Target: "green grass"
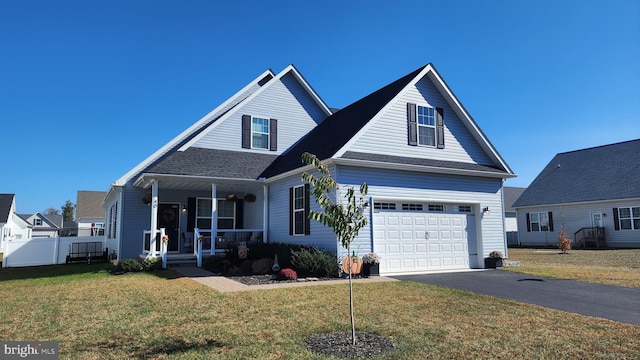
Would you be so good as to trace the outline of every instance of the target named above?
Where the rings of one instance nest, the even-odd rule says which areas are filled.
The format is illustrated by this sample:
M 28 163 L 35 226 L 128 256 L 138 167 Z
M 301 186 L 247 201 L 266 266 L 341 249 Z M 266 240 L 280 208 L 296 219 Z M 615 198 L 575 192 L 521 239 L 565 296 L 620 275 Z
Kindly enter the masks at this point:
M 556 249 L 533 249 L 511 248 L 509 252 L 509 260 L 520 261 L 520 268 L 506 268 L 510 271 L 525 273 L 545 277 L 577 280 L 595 283 L 640 288 L 640 249 L 596 250 L 572 250 L 567 254 L 562 254 Z
M 332 285 L 227 293 L 223 294 L 169 271 L 147 274 L 111 276 L 99 265 L 68 265 L 23 269 L 0 269 L 0 333 L 3 340 L 59 340 L 62 359 L 324 359 L 307 351 L 303 341 L 319 333 L 349 330 L 348 285 Z M 384 359 L 526 359 L 575 358 L 630 359 L 640 356 L 640 327 L 537 307 L 520 303 L 410 282 L 354 284 L 356 323 L 357 329 L 390 338 L 399 349 Z

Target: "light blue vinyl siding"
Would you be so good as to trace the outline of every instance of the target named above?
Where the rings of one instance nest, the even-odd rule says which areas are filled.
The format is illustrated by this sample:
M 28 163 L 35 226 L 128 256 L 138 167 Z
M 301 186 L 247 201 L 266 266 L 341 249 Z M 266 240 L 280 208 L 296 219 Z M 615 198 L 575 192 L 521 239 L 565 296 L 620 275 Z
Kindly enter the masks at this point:
M 394 103 L 376 120 L 369 125 L 363 133 L 359 134 L 357 139 L 348 150 L 352 151 L 409 157 L 437 159 L 441 160 L 492 165 L 492 161 L 460 119 L 456 115 L 452 109 L 429 79 L 426 77 L 417 82 L 416 86 L 410 87 L 405 94 Z M 444 126 L 445 146 L 444 150 L 426 146 L 409 146 L 407 130 L 407 103 L 414 103 L 420 106 L 441 107 L 444 111 Z
M 278 80 L 274 80 L 259 94 L 248 102 L 233 109 L 226 119 L 198 141 L 192 146 L 204 148 L 240 151 L 265 152 L 272 154 L 279 154 L 296 142 L 327 116 L 297 80 L 289 73 Z M 241 119 L 243 114 L 266 118 L 274 118 L 278 120 L 277 127 L 277 151 L 242 149 L 242 140 Z
M 368 197 L 374 199 L 388 199 L 409 200 L 426 203 L 447 204 L 469 204 L 475 206 L 476 220 L 476 242 L 481 246 L 484 258 L 493 250 L 499 250 L 506 254 L 502 206 L 502 183 L 501 179 L 470 177 L 377 169 L 370 169 L 340 166 L 337 171 L 337 180 L 341 187 L 352 186 L 358 190 L 361 183 L 368 182 Z M 371 231 L 371 225 L 368 230 L 362 231 L 351 247 L 363 254 L 371 250 L 372 246 Z M 490 213 L 482 215 L 480 209 L 484 207 L 490 207 Z
M 121 236 L 120 241 L 120 250 L 121 256 L 120 260 L 128 258 L 137 258 L 142 253 L 143 247 L 143 231 L 150 229 L 150 206 L 143 203 L 142 199 L 146 195 L 146 190 L 133 187 L 130 183 L 124 185 L 122 197 L 123 204 L 122 208 L 122 223 L 120 229 Z
M 328 251 L 337 251 L 337 241 L 336 236 L 331 229 L 323 225 L 312 220 L 310 223 L 310 235 L 301 235 L 295 236 L 289 235 L 289 188 L 302 185 L 301 175 L 299 174 L 270 184 L 269 189 L 269 242 L 277 242 L 308 245 L 314 245 Z M 311 210 L 320 210 L 312 195 L 310 198 L 310 206 Z
M 640 247 L 640 230 L 615 230 L 613 208 L 624 207 L 640 206 L 640 200 L 622 200 L 591 202 L 575 204 L 537 206 L 517 209 L 518 232 L 520 244 L 531 246 L 555 246 L 558 241 L 560 231 L 564 228 L 568 237 L 573 239 L 574 233 L 584 227 L 592 227 L 591 217 L 593 212 L 603 214 L 602 220 L 605 233 L 605 239 L 607 247 L 628 248 L 635 248 Z M 526 213 L 532 212 L 552 212 L 554 232 L 527 231 Z

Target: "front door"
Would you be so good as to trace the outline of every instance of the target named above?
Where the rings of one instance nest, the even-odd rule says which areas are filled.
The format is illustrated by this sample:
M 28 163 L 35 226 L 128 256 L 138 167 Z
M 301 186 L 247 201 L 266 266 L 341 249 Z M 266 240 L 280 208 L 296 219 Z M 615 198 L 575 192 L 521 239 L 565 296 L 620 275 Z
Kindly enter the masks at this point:
M 176 252 L 179 251 L 179 238 L 180 204 L 170 204 L 162 203 L 158 205 L 157 221 L 158 225 L 158 229 L 164 228 L 169 240 L 168 243 L 168 251 L 172 251 Z

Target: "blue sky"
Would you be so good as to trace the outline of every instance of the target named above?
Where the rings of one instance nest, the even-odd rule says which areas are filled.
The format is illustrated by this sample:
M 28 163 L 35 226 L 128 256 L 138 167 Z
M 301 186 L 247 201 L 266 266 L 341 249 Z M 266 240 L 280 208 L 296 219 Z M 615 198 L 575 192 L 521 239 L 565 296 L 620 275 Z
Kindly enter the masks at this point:
M 341 108 L 431 61 L 472 116 L 519 177 L 508 181 L 507 186 L 527 186 L 556 153 L 640 138 L 640 2 L 635 0 L 577 1 L 397 1 L 232 1 L 68 1 L 4 0 L 0 2 L 0 165 L 0 193 L 16 193 L 18 213 L 32 213 L 50 207 L 60 208 L 68 198 L 75 203 L 77 190 L 107 190 L 112 182 L 268 68 L 278 72 L 293 63 L 329 106 Z

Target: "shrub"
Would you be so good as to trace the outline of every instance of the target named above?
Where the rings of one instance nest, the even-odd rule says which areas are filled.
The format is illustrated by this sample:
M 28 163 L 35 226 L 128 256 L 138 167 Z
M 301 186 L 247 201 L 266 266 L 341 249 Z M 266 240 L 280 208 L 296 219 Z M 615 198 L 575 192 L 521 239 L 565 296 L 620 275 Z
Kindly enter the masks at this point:
M 272 271 L 273 261 L 271 258 L 261 258 L 263 259 L 256 260 L 252 265 L 252 273 L 254 274 L 263 275 L 268 274 Z
M 559 236 L 558 244 L 557 245 L 560 250 L 564 253 L 567 253 L 570 249 L 571 251 L 571 239 L 567 238 L 565 230 L 564 229 L 560 231 Z
M 240 268 L 241 272 L 244 274 L 250 274 L 252 273 L 252 269 L 253 261 L 251 260 L 245 260 L 241 263 Z
M 278 275 L 278 279 L 281 280 L 296 280 L 297 278 L 297 274 L 295 270 L 288 268 L 286 268 L 279 271 Z
M 307 247 L 297 251 L 292 251 L 291 260 L 292 266 L 301 274 L 308 276 L 338 276 L 338 267 L 335 255 L 315 247 Z
M 232 276 L 239 276 L 243 274 L 242 270 L 238 267 L 237 266 L 233 266 L 228 270 L 227 275 Z
M 223 261 L 226 257 L 223 255 L 215 254 L 217 255 L 210 256 L 203 259 L 203 268 L 210 270 L 221 271 L 223 268 Z
M 143 265 L 137 260 L 132 258 L 128 258 L 126 259 L 121 260 L 123 261 L 119 261 L 114 270 L 117 272 L 138 272 L 143 270 Z
M 162 259 L 158 258 L 147 258 L 149 259 L 145 259 L 142 263 L 142 269 L 145 271 L 156 271 L 162 269 Z

